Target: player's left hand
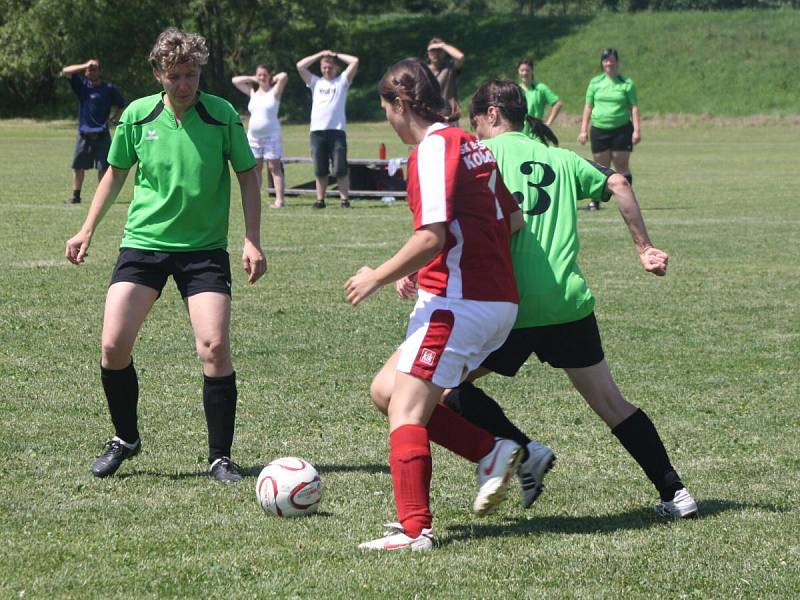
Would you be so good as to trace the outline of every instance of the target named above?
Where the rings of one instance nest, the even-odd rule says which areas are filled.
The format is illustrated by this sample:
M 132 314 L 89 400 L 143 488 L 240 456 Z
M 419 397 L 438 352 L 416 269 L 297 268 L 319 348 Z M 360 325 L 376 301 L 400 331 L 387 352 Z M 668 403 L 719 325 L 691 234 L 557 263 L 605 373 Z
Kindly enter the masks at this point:
M 245 271 L 248 275 L 248 283 L 252 285 L 266 273 L 267 269 L 267 261 L 261 249 L 258 245 L 254 244 L 248 240 L 245 240 L 242 258 L 242 264 Z
M 640 132 L 635 130 L 632 135 L 632 136 L 631 140 L 633 145 L 637 145 L 641 140 L 641 136 Z
M 353 306 L 357 305 L 373 293 L 380 287 L 374 278 L 374 269 L 364 266 L 358 270 L 356 274 L 347 280 L 344 287 L 347 301 Z
M 647 272 L 652 273 L 658 276 L 662 276 L 666 275 L 668 262 L 669 258 L 668 254 L 654 247 L 649 247 L 639 254 L 639 258 L 642 265 Z

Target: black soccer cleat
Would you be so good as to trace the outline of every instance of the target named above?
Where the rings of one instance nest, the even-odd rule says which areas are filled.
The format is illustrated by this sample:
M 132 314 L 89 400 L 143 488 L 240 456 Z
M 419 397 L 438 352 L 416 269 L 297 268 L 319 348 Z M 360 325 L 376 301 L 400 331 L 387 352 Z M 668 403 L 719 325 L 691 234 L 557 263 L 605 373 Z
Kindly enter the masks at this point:
M 351 208 L 351 204 L 349 200 L 342 200 L 341 203 L 341 208 Z
M 326 204 L 324 199 L 320 200 L 318 200 L 313 203 L 312 206 L 313 209 L 322 209 L 326 208 Z
M 209 475 L 219 481 L 225 483 L 234 484 L 242 480 L 242 476 L 240 471 L 240 467 L 228 457 L 223 457 L 215 460 L 211 465 L 209 471 Z
M 113 475 L 118 469 L 124 460 L 134 457 L 141 451 L 141 440 L 137 440 L 134 448 L 129 448 L 121 443 L 118 438 L 112 438 L 105 443 L 103 453 L 97 457 L 92 467 L 92 474 L 96 477 L 105 477 Z

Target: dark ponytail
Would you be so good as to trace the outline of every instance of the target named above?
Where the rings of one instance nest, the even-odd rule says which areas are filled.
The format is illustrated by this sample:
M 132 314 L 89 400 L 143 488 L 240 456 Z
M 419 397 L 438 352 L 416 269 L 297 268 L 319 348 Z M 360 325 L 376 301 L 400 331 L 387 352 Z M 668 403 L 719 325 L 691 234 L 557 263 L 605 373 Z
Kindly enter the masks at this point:
M 417 59 L 409 58 L 400 61 L 391 66 L 386 72 L 379 83 L 379 93 L 382 98 L 390 103 L 398 99 L 409 106 L 410 110 L 425 120 L 432 122 L 446 122 L 446 118 L 443 114 L 445 109 L 445 105 L 438 80 L 426 64 Z

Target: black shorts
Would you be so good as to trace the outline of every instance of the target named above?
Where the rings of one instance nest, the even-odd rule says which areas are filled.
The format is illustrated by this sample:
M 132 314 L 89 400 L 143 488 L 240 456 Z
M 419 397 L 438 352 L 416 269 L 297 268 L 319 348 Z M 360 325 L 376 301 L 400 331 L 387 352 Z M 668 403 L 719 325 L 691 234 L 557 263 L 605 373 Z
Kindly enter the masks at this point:
M 183 298 L 203 292 L 218 292 L 231 296 L 231 273 L 228 252 L 222 249 L 186 252 L 167 252 L 125 248 L 121 248 L 118 259 L 112 274 L 111 283 L 128 282 L 139 284 L 155 289 L 160 294 L 171 274 Z
M 633 152 L 633 146 L 632 140 L 633 128 L 632 121 L 613 129 L 603 129 L 592 126 L 590 130 L 591 151 L 595 154 L 607 151 L 622 151 Z
M 504 376 L 514 376 L 531 355 L 535 353 L 541 362 L 546 362 L 556 368 L 584 368 L 592 366 L 602 361 L 604 357 L 600 336 L 594 313 L 580 320 L 562 324 L 516 329 L 512 330 L 504 344 L 485 359 L 481 366 Z
M 78 134 L 75 147 L 71 169 L 85 170 L 95 168 L 100 171 L 106 170 L 109 165 L 107 159 L 111 143 L 111 137 L 108 131 L 95 134 Z
M 346 132 L 339 130 L 311 131 L 310 138 L 314 175 L 318 177 L 328 176 L 330 172 L 330 163 L 333 162 L 333 176 L 338 177 L 346 176 L 348 172 Z

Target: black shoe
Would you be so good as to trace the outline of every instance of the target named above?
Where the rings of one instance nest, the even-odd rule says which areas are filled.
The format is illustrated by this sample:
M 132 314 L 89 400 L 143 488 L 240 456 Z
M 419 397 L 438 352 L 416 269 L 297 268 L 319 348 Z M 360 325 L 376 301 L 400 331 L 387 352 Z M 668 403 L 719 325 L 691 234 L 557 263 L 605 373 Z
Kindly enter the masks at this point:
M 213 462 L 209 470 L 209 475 L 219 481 L 225 483 L 236 483 L 242 480 L 242 476 L 240 471 L 240 467 L 228 457 L 222 457 Z
M 92 467 L 92 474 L 96 477 L 105 477 L 113 475 L 118 469 L 123 461 L 137 455 L 141 449 L 141 440 L 137 440 L 136 444 L 132 449 L 125 446 L 117 438 L 112 438 L 106 442 L 103 452 L 95 461 Z
M 351 208 L 351 204 L 349 200 L 342 200 L 341 203 L 341 208 Z
M 595 211 L 600 209 L 600 204 L 594 201 L 590 201 L 589 206 L 588 204 L 587 210 L 591 211 Z
M 315 209 L 322 209 L 326 208 L 326 204 L 324 199 L 322 200 L 318 200 L 313 203 L 312 208 Z
M 81 199 L 73 196 L 65 200 L 65 204 L 79 204 L 81 203 Z

